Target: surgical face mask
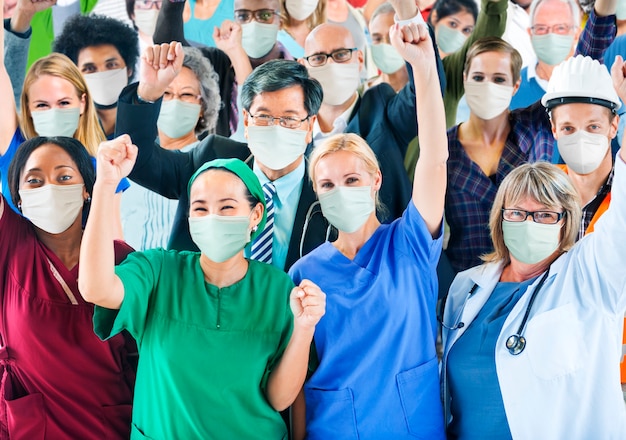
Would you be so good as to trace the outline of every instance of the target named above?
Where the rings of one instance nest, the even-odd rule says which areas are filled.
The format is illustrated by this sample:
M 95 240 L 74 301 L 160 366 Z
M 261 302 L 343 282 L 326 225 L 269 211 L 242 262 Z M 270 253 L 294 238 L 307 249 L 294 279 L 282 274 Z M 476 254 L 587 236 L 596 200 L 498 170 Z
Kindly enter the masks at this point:
M 285 7 L 290 16 L 296 20 L 304 20 L 310 16 L 314 12 L 318 5 L 319 0 L 286 0 Z
M 333 189 L 324 193 L 318 194 L 318 198 L 320 203 L 323 214 L 330 223 L 339 230 L 348 233 L 353 233 L 363 226 L 375 208 L 375 202 L 371 194 L 372 190 L 371 186 L 350 187 L 342 186 L 338 186 Z
M 212 214 L 200 217 L 188 217 L 191 237 L 202 253 L 212 261 L 220 263 L 231 258 L 243 249 L 250 241 L 251 232 L 249 224 L 251 219 L 247 216 L 223 216 Z
M 61 136 L 72 137 L 78 128 L 80 115 L 80 107 L 74 107 L 72 108 L 56 108 L 40 111 L 32 111 L 31 114 L 35 130 L 39 136 Z
M 128 83 L 128 71 L 126 67 L 125 68 L 104 71 L 83 75 L 94 101 L 97 105 L 108 106 L 117 102 L 119 96 L 123 89 Z
M 437 27 L 436 38 L 436 42 L 438 46 L 441 51 L 447 54 L 453 53 L 460 49 L 465 42 L 467 38 L 462 32 L 453 29 L 445 25 L 441 24 Z
M 307 146 L 306 140 L 307 130 L 285 128 L 279 125 L 265 126 L 256 126 L 250 125 L 247 127 L 248 135 L 248 146 L 257 161 L 262 164 L 273 170 L 281 170 L 296 161 L 299 157 L 303 155 Z
M 465 95 L 467 103 L 470 109 L 475 115 L 484 120 L 490 120 L 503 113 L 510 105 L 513 94 L 513 86 L 499 85 L 489 81 L 483 82 L 465 82 Z
M 557 65 L 566 59 L 571 50 L 574 39 L 574 35 L 570 34 L 566 35 L 560 35 L 552 33 L 549 33 L 544 35 L 532 35 L 531 38 L 532 45 L 539 60 L 549 65 Z
M 557 250 L 560 242 L 561 224 L 543 224 L 532 221 L 515 222 L 511 222 L 503 220 L 502 225 L 504 242 L 511 255 L 517 260 L 526 264 L 535 264 L 545 259 Z
M 140 31 L 149 36 L 152 37 L 156 28 L 157 18 L 160 10 L 151 8 L 146 10 L 138 9 L 134 9 L 134 22 L 136 26 Z
M 380 44 L 372 45 L 371 48 L 372 57 L 375 64 L 384 74 L 391 74 L 396 72 L 405 66 L 405 61 L 395 48 L 389 44 L 381 43 Z
M 578 174 L 588 174 L 594 171 L 598 168 L 605 157 L 609 148 L 609 142 L 607 136 L 602 134 L 592 133 L 583 130 L 579 130 L 574 133 L 569 135 L 559 137 L 557 144 L 559 152 L 566 164 L 568 168 Z
M 616 16 L 617 20 L 626 20 L 626 2 L 622 1 L 617 1 Z
M 68 229 L 74 222 L 78 216 L 84 203 L 83 195 L 84 189 L 84 184 L 64 185 L 48 184 L 39 188 L 19 190 L 22 214 L 32 222 L 37 227 L 51 234 L 58 234 Z
M 157 128 L 170 138 L 175 139 L 179 138 L 193 131 L 198 122 L 201 110 L 201 104 L 189 103 L 177 99 L 173 99 L 168 101 L 163 101 L 161 107 L 157 123 Z
M 253 20 L 253 21 L 242 25 L 242 45 L 247 55 L 252 58 L 260 58 L 268 54 L 272 49 L 276 43 L 279 26 L 278 24 L 273 24 L 259 23 Z
M 310 76 L 316 79 L 321 83 L 323 90 L 323 103 L 330 105 L 339 105 L 343 104 L 355 94 L 360 82 L 359 64 L 354 62 L 338 63 L 328 61 L 325 65 L 318 67 L 308 67 L 308 71 Z

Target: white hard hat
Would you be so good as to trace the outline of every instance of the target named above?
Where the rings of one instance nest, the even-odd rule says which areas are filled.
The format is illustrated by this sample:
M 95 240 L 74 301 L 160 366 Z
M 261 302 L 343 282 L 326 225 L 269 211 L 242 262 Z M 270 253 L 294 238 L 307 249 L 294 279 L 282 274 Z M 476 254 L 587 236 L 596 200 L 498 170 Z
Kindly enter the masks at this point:
M 587 56 L 577 55 L 566 60 L 554 68 L 552 75 L 549 82 L 547 91 L 540 101 L 549 110 L 561 104 L 574 103 L 590 103 L 604 106 L 614 111 L 620 108 L 621 102 L 618 95 L 613 86 L 612 79 L 606 66 Z

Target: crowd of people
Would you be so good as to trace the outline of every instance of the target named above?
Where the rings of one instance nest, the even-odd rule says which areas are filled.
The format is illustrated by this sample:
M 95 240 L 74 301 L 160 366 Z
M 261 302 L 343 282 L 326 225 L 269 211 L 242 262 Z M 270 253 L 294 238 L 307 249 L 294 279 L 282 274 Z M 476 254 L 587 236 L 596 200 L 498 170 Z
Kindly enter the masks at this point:
M 626 249 L 618 239 L 626 228 L 626 151 L 622 147 L 626 85 L 626 0 L 74 0 L 2 0 L 4 25 L 0 40 L 0 267 L 0 439 L 413 439 L 626 439 L 626 272 Z

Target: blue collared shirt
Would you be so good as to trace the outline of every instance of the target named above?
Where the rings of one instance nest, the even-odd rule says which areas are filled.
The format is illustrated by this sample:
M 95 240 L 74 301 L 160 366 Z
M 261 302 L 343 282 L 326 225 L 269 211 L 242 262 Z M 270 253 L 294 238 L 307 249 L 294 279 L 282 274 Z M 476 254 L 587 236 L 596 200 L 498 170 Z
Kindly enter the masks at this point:
M 305 167 L 305 160 L 303 159 L 301 163 L 296 169 L 274 181 L 276 192 L 274 199 L 274 224 L 272 252 L 272 265 L 282 270 L 284 269 L 296 215 L 298 204 L 302 190 Z M 253 168 L 253 170 L 262 185 L 270 181 L 269 180 L 255 162 Z M 250 245 L 245 250 L 246 257 L 250 258 Z

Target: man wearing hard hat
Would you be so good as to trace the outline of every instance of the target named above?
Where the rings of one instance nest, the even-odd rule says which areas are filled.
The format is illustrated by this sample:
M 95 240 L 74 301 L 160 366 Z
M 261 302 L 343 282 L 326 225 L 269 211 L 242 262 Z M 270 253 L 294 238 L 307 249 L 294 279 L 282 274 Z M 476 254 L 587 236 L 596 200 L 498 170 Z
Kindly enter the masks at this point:
M 583 215 L 579 232 L 579 239 L 588 233 L 593 232 L 596 221 L 607 210 L 610 201 L 613 176 L 613 160 L 610 145 L 617 132 L 619 121 L 617 113 L 621 103 L 607 68 L 596 60 L 578 55 L 565 61 L 556 67 L 549 81 L 547 93 L 540 100 L 549 113 L 553 135 L 557 141 L 558 150 L 565 163 L 562 167 L 570 177 L 581 199 L 583 207 Z M 622 357 L 621 372 L 622 383 L 626 383 L 626 363 Z M 626 344 L 626 333 L 624 333 L 624 344 Z

